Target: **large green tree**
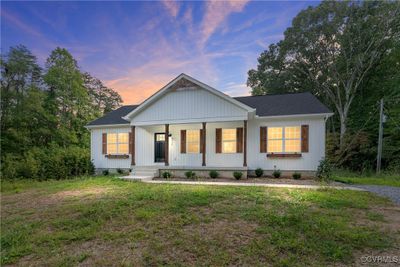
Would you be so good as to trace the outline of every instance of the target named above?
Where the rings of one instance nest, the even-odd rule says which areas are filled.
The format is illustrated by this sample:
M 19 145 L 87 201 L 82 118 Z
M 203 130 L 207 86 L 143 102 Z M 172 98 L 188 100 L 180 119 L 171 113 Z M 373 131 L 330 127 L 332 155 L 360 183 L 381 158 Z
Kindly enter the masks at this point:
M 46 62 L 46 71 L 44 78 L 47 88 L 49 92 L 47 102 L 47 107 L 51 113 L 55 116 L 54 123 L 54 137 L 56 142 L 65 146 L 72 144 L 82 143 L 83 139 L 87 134 L 84 125 L 92 118 L 91 114 L 93 111 L 90 105 L 90 101 L 88 92 L 84 86 L 83 77 L 79 69 L 76 61 L 66 49 L 61 48 L 57 48 L 51 52 Z
M 87 90 L 89 94 L 90 100 L 95 110 L 99 111 L 100 115 L 107 113 L 121 106 L 122 99 L 118 92 L 115 91 L 110 88 L 106 87 L 102 82 L 102 81 L 90 75 L 89 73 L 85 72 L 83 75 L 84 85 Z
M 311 7 L 301 12 L 293 19 L 292 26 L 286 30 L 282 41 L 272 45 L 259 56 L 257 69 L 249 71 L 247 84 L 252 87 L 252 93 L 256 95 L 274 92 L 288 92 L 311 91 L 334 109 L 339 118 L 340 132 L 340 143 L 343 147 L 348 121 L 348 116 L 355 98 L 367 81 L 372 71 L 376 68 L 399 41 L 400 35 L 400 2 L 394 1 L 365 1 L 361 2 L 347 1 L 326 1 L 315 7 Z

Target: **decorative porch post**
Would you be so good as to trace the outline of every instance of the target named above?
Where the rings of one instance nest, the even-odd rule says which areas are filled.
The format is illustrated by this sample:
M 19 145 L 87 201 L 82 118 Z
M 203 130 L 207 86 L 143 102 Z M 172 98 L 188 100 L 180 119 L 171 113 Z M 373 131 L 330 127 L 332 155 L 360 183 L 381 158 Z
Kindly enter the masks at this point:
M 131 145 L 131 165 L 134 166 L 135 164 L 135 126 L 131 126 L 131 141 L 130 139 Z
M 246 167 L 247 167 L 247 120 L 244 120 L 244 129 L 243 129 L 244 131 L 243 136 L 244 140 L 243 157 L 243 166 Z
M 164 150 L 165 154 L 165 166 L 169 166 L 169 124 L 165 124 L 165 146 Z
M 202 125 L 202 129 L 203 133 L 202 138 L 203 139 L 202 142 L 202 166 L 206 166 L 206 122 L 203 122 Z

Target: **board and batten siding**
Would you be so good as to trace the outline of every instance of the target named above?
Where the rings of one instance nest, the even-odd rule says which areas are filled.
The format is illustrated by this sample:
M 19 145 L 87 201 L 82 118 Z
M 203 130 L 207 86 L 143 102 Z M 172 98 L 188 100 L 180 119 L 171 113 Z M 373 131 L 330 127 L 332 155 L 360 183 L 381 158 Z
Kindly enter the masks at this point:
M 122 127 L 114 128 L 113 127 L 107 128 L 99 128 L 91 129 L 91 159 L 96 169 L 115 169 L 119 168 L 123 169 L 127 169 L 131 167 L 131 158 L 125 159 L 110 159 L 106 158 L 102 151 L 102 133 L 130 133 L 130 127 L 128 124 L 126 127 Z
M 246 110 L 234 104 L 203 89 L 184 89 L 169 92 L 159 99 L 134 116 L 131 122 L 132 125 L 150 125 L 170 123 L 184 123 L 210 121 L 226 121 L 247 119 L 248 115 Z
M 248 160 L 248 167 L 253 170 L 257 168 L 261 168 L 265 170 L 273 170 L 276 165 L 276 169 L 285 170 L 314 171 L 317 169 L 320 160 L 325 157 L 325 120 L 322 116 L 318 118 L 295 118 L 287 119 L 289 118 L 261 119 L 250 120 L 248 123 L 248 152 L 247 156 Z M 298 158 L 266 158 L 267 153 L 260 153 L 260 127 L 265 126 L 269 127 L 290 126 L 300 126 L 303 125 L 309 125 L 309 152 L 304 153 Z

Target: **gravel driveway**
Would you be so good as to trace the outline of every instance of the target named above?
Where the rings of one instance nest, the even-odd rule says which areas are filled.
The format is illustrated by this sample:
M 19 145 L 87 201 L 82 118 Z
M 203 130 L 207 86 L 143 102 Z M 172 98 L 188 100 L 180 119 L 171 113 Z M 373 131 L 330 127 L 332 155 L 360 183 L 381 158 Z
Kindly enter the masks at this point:
M 395 203 L 400 204 L 400 187 L 385 186 L 373 185 L 353 185 L 353 187 L 357 187 L 376 194 L 380 196 L 386 197 L 390 199 Z

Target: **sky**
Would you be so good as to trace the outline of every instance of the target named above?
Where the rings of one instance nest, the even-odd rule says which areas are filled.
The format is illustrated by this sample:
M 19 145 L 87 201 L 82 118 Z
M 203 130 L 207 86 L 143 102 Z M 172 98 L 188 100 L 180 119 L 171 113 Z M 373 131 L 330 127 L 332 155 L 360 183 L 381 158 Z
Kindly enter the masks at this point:
M 1 54 L 6 53 L 11 46 L 22 44 L 26 46 L 37 56 L 39 63 L 43 66 L 51 51 L 57 47 L 66 48 L 73 55 L 82 71 L 87 71 L 121 94 L 124 104 L 139 104 L 181 73 L 185 73 L 231 96 L 249 95 L 250 91 L 246 84 L 248 70 L 256 68 L 258 56 L 271 44 L 282 40 L 284 32 L 298 12 L 318 2 L 284 1 L 213 1 L 209 2 L 191 1 L 125 1 L 121 2 L 111 1 L 21 2 L 1 1 Z

